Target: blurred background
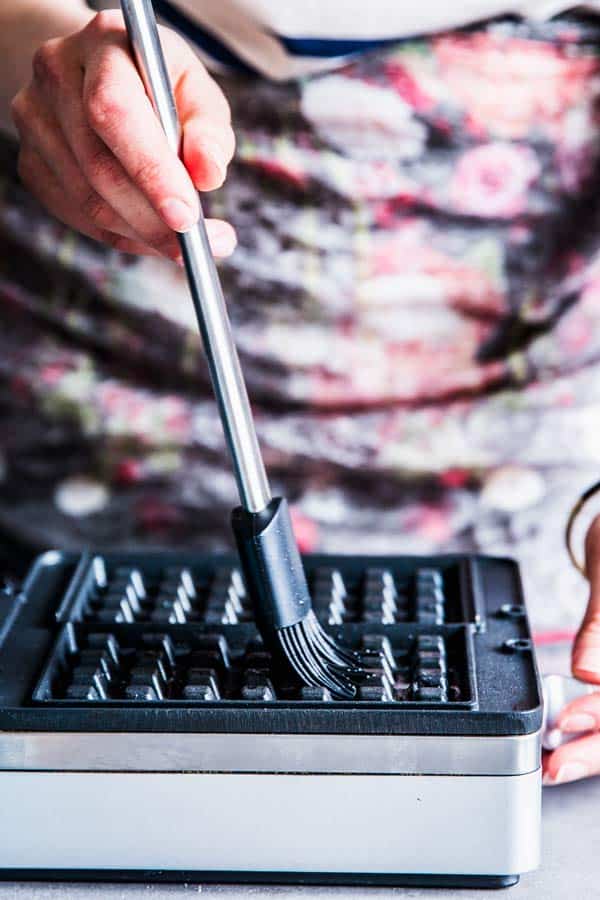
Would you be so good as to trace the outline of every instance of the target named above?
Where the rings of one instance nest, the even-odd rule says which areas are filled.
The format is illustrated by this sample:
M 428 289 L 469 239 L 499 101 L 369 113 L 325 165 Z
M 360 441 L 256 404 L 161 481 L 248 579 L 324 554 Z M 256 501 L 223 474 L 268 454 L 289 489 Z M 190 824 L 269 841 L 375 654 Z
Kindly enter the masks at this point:
M 567 515 L 580 492 L 600 476 L 600 148 L 598 120 L 600 24 L 593 18 L 568 16 L 538 25 L 503 19 L 459 31 L 402 42 L 311 78 L 274 84 L 243 72 L 219 76 L 231 106 L 238 147 L 225 187 L 205 198 L 207 211 L 234 223 L 239 247 L 220 268 L 271 480 L 292 500 L 295 526 L 303 549 L 355 553 L 429 553 L 470 550 L 519 558 L 535 629 L 544 641 L 570 633 L 580 621 L 585 596 L 583 579 L 569 566 L 563 536 Z M 182 271 L 169 261 L 131 258 L 82 237 L 47 215 L 22 187 L 16 174 L 16 146 L 6 137 L 0 153 L 0 524 L 8 564 L 47 547 L 227 547 L 235 490 Z

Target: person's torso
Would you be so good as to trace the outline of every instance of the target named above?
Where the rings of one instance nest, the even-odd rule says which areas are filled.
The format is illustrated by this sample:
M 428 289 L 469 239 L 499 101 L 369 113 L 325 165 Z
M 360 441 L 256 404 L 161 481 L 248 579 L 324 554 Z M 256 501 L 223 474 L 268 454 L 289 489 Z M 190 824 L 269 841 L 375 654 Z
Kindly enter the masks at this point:
M 196 46 L 209 65 L 246 69 L 276 80 L 289 79 L 342 64 L 357 54 L 379 48 L 408 37 L 452 29 L 499 16 L 513 15 L 532 20 L 546 19 L 577 4 L 568 0 L 465 0 L 451 5 L 441 0 L 421 0 L 418 4 L 402 0 L 342 0 L 179 0 L 155 0 L 156 11 L 164 21 L 184 33 Z M 599 0 L 589 0 L 584 4 L 588 9 L 599 5 Z

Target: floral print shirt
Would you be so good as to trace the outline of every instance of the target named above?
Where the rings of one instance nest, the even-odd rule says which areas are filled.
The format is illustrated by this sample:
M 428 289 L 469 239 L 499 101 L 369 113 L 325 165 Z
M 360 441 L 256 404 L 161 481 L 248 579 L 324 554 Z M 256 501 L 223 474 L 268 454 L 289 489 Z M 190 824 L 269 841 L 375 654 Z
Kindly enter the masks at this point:
M 220 269 L 269 471 L 276 488 L 289 495 L 303 548 L 355 552 L 432 552 L 449 549 L 507 553 L 520 557 L 537 625 L 575 623 L 584 597 L 561 546 L 567 510 L 582 488 L 598 477 L 600 445 L 600 216 L 599 169 L 600 26 L 594 20 L 563 18 L 543 25 L 525 25 L 509 20 L 399 43 L 334 71 L 280 85 L 241 75 L 223 78 L 239 140 L 236 158 L 225 187 L 205 199 L 210 211 L 233 221 L 240 245 Z M 184 279 L 178 267 L 156 259 L 134 260 L 99 246 L 50 219 L 28 196 L 14 175 L 14 148 L 3 145 L 0 201 L 0 525 L 32 546 L 221 546 L 229 542 L 228 519 L 236 495 Z

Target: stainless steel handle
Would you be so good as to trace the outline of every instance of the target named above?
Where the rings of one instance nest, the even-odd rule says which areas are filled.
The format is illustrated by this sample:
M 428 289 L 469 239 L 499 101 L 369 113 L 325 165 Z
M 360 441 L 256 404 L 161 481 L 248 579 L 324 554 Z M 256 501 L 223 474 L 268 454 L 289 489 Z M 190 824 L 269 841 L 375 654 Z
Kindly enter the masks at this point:
M 185 267 L 222 422 L 232 461 L 242 505 L 251 512 L 261 511 L 269 503 L 271 496 L 257 438 L 247 393 L 234 342 L 218 275 L 210 247 L 202 210 L 198 223 L 179 237 Z M 180 129 L 175 102 L 161 45 L 151 0 L 121 0 L 121 7 L 137 66 L 173 152 L 180 154 Z

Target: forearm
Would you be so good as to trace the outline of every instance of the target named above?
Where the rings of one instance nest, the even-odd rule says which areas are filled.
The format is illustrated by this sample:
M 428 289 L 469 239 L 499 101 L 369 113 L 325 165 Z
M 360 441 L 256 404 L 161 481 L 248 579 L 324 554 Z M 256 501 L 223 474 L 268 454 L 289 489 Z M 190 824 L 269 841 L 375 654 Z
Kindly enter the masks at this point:
M 10 112 L 10 105 L 13 95 L 30 80 L 32 57 L 38 47 L 51 38 L 64 36 L 81 29 L 95 13 L 81 0 L 8 0 L 0 3 L 0 130 L 14 132 Z

